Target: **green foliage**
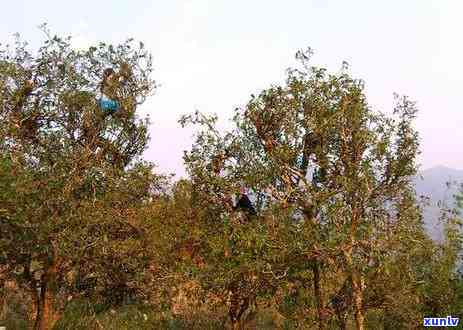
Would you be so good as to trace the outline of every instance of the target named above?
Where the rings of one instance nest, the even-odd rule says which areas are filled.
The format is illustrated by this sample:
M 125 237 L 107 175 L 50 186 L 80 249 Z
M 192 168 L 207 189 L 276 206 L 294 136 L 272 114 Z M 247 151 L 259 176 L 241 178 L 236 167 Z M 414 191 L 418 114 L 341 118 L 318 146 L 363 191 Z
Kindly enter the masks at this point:
M 335 313 L 330 297 L 338 294 L 342 283 L 348 283 L 347 289 L 351 292 L 347 297 L 358 328 L 376 309 L 396 313 L 402 308 L 401 322 L 420 323 L 415 305 L 419 295 L 415 289 L 417 275 L 413 267 L 414 253 L 423 249 L 427 239 L 422 226 L 411 180 L 416 172 L 415 158 L 418 152 L 417 132 L 412 128 L 417 108 L 408 98 L 397 96 L 393 118 L 374 111 L 367 104 L 362 81 L 351 78 L 345 68 L 338 74 L 328 74 L 326 70 L 308 66 L 309 53 L 300 52 L 297 56 L 303 66 L 289 71 L 285 86 L 273 86 L 252 97 L 245 109 L 237 109 L 234 119 L 235 127 L 231 132 L 220 132 L 215 126 L 217 119 L 197 113 L 182 118 L 180 123 L 199 125 L 200 129 L 191 151 L 185 154 L 185 160 L 193 185 L 194 193 L 210 204 L 202 206 L 210 214 L 198 224 L 206 229 L 208 239 L 198 243 L 209 248 L 204 251 L 205 272 L 198 276 L 203 285 L 225 291 L 240 291 L 241 298 L 252 299 L 275 295 L 277 291 L 292 288 L 293 293 L 275 302 L 287 317 L 299 317 L 288 303 L 310 310 L 301 319 L 310 327 L 318 319 L 319 326 L 326 322 L 326 313 Z M 243 224 L 230 206 L 231 197 L 244 185 L 259 199 L 259 217 Z M 315 295 L 313 300 L 296 299 L 299 290 Z M 251 278 L 255 279 L 255 288 L 249 289 Z M 404 297 L 400 307 L 396 296 Z M 312 294 L 305 290 L 312 287 Z
M 164 179 L 152 173 L 153 166 L 139 159 L 148 142 L 147 129 L 148 121 L 139 119 L 134 110 L 153 90 L 153 82 L 149 77 L 151 70 L 151 58 L 145 50 L 135 48 L 130 40 L 119 46 L 100 44 L 87 50 L 76 50 L 71 47 L 70 39 L 50 36 L 35 54 L 30 53 L 23 42 L 18 39 L 14 47 L 6 46 L 0 51 L 0 70 L 1 100 L 0 119 L 3 123 L 0 129 L 0 178 L 2 189 L 0 200 L 2 207 L 0 215 L 0 265 L 7 278 L 13 280 L 21 287 L 31 292 L 38 311 L 37 322 L 52 322 L 55 312 L 64 307 L 63 301 L 85 292 L 83 283 L 92 283 L 92 295 L 109 296 L 116 303 L 122 303 L 122 297 L 139 290 L 150 258 L 143 232 L 143 220 L 138 217 L 139 209 L 163 184 Z M 98 85 L 105 67 L 130 68 L 130 74 L 123 86 L 124 94 L 119 98 L 123 108 L 116 116 L 104 117 L 96 102 Z
M 409 98 L 396 96 L 395 112 L 390 116 L 374 111 L 367 102 L 363 81 L 352 78 L 345 65 L 336 75 L 309 65 L 311 50 L 298 52 L 299 67 L 288 70 L 286 83 L 263 90 L 235 113 L 232 130 L 223 132 L 217 128 L 217 117 L 196 113 L 181 118 L 180 124 L 199 126 L 193 146 L 183 157 L 190 178 L 171 183 L 168 177 L 155 175 L 153 165 L 140 159 L 148 141 L 148 119 L 139 119 L 136 110 L 154 90 L 151 58 L 142 45 L 131 40 L 116 46 L 102 43 L 86 50 L 73 50 L 70 38 L 53 37 L 45 30 L 49 37 L 34 55 L 21 40 L 0 50 L 0 167 L 0 281 L 8 308 L 2 317 L 8 327 L 30 327 L 35 317 L 35 329 L 82 329 L 223 329 L 228 321 L 235 328 L 365 328 L 392 329 L 420 327 L 423 316 L 460 316 L 463 305 L 463 283 L 459 269 L 462 244 L 460 211 L 443 211 L 447 239 L 440 244 L 430 240 L 423 229 L 421 210 L 411 182 L 417 168 L 418 135 L 413 126 L 417 109 Z M 114 68 L 116 77 L 103 88 L 121 103 L 121 111 L 105 116 L 97 106 L 103 71 L 108 66 Z M 258 216 L 249 216 L 233 207 L 243 186 L 256 205 Z M 13 282 L 17 294 L 4 289 Z M 459 194 L 456 202 L 461 209 L 463 198 Z
M 423 259 L 419 259 L 415 262 L 419 268 L 418 273 L 422 282 L 420 289 L 422 294 L 422 300 L 420 305 L 422 312 L 426 315 L 439 315 L 447 313 L 461 318 L 463 316 L 461 311 L 463 306 L 463 279 L 461 271 L 461 258 L 463 238 L 461 228 L 461 205 L 457 204 L 457 208 L 453 210 L 443 209 L 441 219 L 443 221 L 445 230 L 445 240 L 422 251 Z M 457 196 L 457 201 L 461 197 Z

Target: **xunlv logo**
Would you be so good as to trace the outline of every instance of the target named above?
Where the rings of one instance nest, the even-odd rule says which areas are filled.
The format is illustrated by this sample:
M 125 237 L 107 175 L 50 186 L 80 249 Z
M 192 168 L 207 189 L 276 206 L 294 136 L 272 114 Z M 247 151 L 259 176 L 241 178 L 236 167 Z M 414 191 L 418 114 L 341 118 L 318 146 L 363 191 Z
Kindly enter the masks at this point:
M 438 326 L 451 327 L 455 327 L 457 326 L 459 322 L 459 318 L 454 318 L 450 316 L 447 316 L 447 318 L 424 318 L 424 326 L 427 327 Z

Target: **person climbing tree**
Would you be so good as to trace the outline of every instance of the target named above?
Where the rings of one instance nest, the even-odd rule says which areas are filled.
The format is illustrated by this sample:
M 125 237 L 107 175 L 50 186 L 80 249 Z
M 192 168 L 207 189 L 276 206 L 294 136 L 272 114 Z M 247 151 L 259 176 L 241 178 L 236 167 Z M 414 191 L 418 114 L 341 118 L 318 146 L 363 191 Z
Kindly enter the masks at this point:
M 234 205 L 234 210 L 241 210 L 247 213 L 247 214 L 255 216 L 257 213 L 252 203 L 246 193 L 246 192 L 245 188 L 242 188 L 240 193 L 240 197 L 236 205 L 235 207 Z
M 116 76 L 115 71 L 111 68 L 104 69 L 102 82 L 100 84 L 100 90 L 101 96 L 99 100 L 99 105 L 105 115 L 112 114 L 119 110 L 119 103 L 116 99 Z
M 122 62 L 118 71 L 116 73 L 113 68 L 104 69 L 102 81 L 100 84 L 100 91 L 101 95 L 98 102 L 100 107 L 105 115 L 113 114 L 117 112 L 126 115 L 124 116 L 130 115 L 135 107 L 135 100 L 133 97 L 133 85 L 136 85 L 132 79 L 134 73 L 128 63 Z

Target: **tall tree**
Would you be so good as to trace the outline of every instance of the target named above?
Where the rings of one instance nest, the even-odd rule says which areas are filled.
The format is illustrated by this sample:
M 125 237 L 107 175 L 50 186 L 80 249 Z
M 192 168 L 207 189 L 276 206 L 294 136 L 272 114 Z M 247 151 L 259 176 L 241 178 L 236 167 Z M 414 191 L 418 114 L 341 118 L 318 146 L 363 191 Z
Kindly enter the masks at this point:
M 136 209 L 154 193 L 163 180 L 152 173 L 152 165 L 139 160 L 148 140 L 147 130 L 148 120 L 140 120 L 135 110 L 153 90 L 154 84 L 150 77 L 153 62 L 141 43 L 137 45 L 130 40 L 117 46 L 102 43 L 86 50 L 73 50 L 71 38 L 53 37 L 44 26 L 47 38 L 36 53 L 31 53 L 19 36 L 13 46 L 4 46 L 0 52 L 0 153 L 0 266 L 4 274 L 31 294 L 35 315 L 35 329 L 50 329 L 58 317 L 62 302 L 83 290 L 83 281 L 99 292 L 124 292 L 138 289 L 130 286 L 141 276 L 149 258 L 143 237 L 143 228 Z M 114 97 L 121 108 L 110 116 L 103 113 L 97 101 L 104 68 L 112 67 L 116 73 Z
M 285 222 L 292 234 L 285 237 L 291 241 L 280 240 L 280 251 L 285 250 L 287 266 L 296 274 L 301 265 L 312 272 L 313 294 L 315 298 L 319 328 L 325 328 L 327 318 L 332 310 L 323 281 L 328 270 L 335 268 L 343 274 L 339 285 L 350 289 L 355 321 L 358 329 L 364 329 L 366 308 L 367 272 L 377 268 L 385 256 L 390 253 L 387 242 L 401 227 L 409 229 L 399 232 L 414 235 L 422 231 L 411 181 L 416 169 L 415 159 L 418 147 L 417 134 L 411 126 L 416 112 L 415 104 L 404 97 L 398 97 L 393 118 L 374 111 L 368 105 L 364 92 L 364 83 L 349 76 L 345 65 L 339 74 L 328 74 L 326 70 L 309 66 L 310 51 L 296 53 L 302 66 L 288 71 L 288 77 L 285 86 L 274 86 L 261 92 L 258 96 L 253 96 L 245 108 L 237 110 L 234 120 L 236 127 L 232 132 L 220 134 L 214 124 L 215 118 L 207 118 L 200 115 L 182 118 L 184 122 L 198 123 L 203 127 L 191 152 L 185 158 L 196 188 L 210 197 L 216 207 L 227 213 L 228 195 L 236 190 L 239 185 L 246 185 L 260 197 L 264 208 L 276 207 L 293 215 Z M 214 170 L 217 158 L 221 159 L 222 172 Z M 268 263 L 269 267 L 278 267 L 276 263 Z

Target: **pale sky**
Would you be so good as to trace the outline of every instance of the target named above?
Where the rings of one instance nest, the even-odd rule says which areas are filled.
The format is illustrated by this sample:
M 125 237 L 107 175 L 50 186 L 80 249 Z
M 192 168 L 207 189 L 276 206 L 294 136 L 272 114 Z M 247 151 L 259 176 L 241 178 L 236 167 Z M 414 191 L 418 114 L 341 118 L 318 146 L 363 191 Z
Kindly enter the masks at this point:
M 463 30 L 463 1 L 459 0 L 349 0 L 290 0 L 284 1 L 262 0 L 226 0 L 114 1 L 15 0 L 3 2 L 0 17 L 0 42 L 9 41 L 12 34 L 18 32 L 34 45 L 45 38 L 36 26 L 46 21 L 54 33 L 74 36 L 76 46 L 83 47 L 97 41 L 120 42 L 129 37 L 142 41 L 153 54 L 155 66 L 154 77 L 161 86 L 156 93 L 141 109 L 141 113 L 150 113 L 153 123 L 150 130 L 152 138 L 145 158 L 158 164 L 161 171 L 184 174 L 182 152 L 190 147 L 192 130 L 181 129 L 177 122 L 181 115 L 196 110 L 218 114 L 224 122 L 231 117 L 233 109 L 246 103 L 251 93 L 256 94 L 273 83 L 281 82 L 288 67 L 294 64 L 294 55 L 297 50 L 309 46 L 315 50 L 314 64 L 338 71 L 344 59 L 349 62 L 354 76 L 365 80 L 370 103 L 380 110 L 387 112 L 392 110 L 393 92 L 408 95 L 417 102 L 420 110 L 417 125 L 422 140 L 420 161 L 424 169 L 441 164 L 463 170 L 463 153 L 460 148 L 463 140 L 463 90 L 463 45 L 461 34 Z

